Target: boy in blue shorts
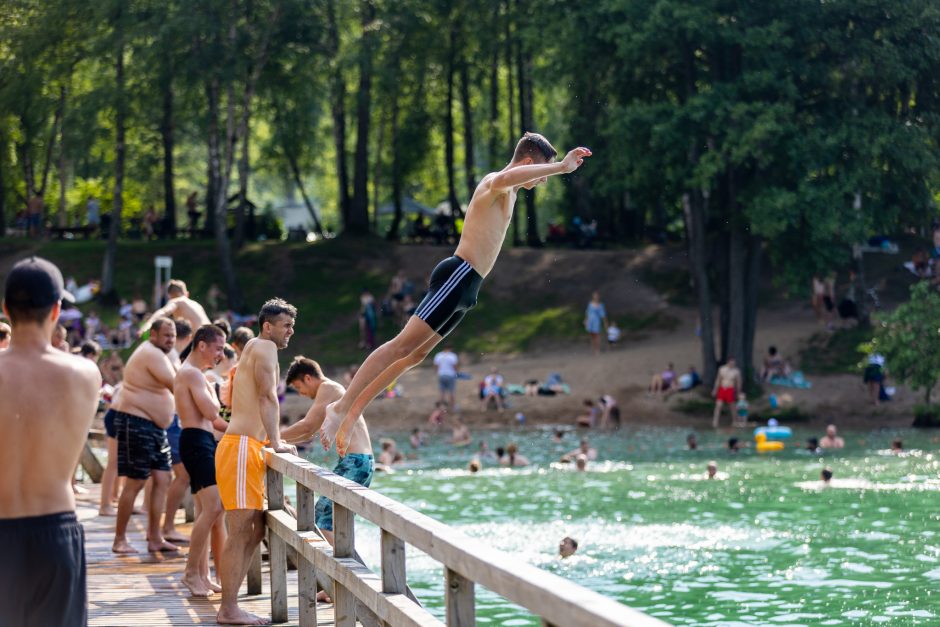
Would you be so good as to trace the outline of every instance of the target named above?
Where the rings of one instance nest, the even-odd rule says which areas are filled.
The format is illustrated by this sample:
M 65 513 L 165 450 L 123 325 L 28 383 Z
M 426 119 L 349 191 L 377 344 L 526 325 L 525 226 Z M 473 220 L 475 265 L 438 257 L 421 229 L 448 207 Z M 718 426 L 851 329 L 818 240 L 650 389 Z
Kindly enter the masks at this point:
M 292 387 L 300 394 L 315 401 L 303 419 L 281 431 L 282 441 L 289 443 L 300 443 L 311 439 L 323 424 L 327 405 L 342 397 L 346 390 L 342 385 L 325 377 L 318 363 L 311 359 L 298 355 L 287 370 L 286 384 Z M 375 466 L 371 442 L 367 426 L 363 416 L 359 415 L 350 432 L 349 445 L 333 470 L 336 474 L 366 487 L 371 484 Z M 315 506 L 316 524 L 329 542 L 333 545 L 333 518 L 332 501 L 321 496 Z
M 341 456 L 351 443 L 351 429 L 367 406 L 381 391 L 407 371 L 420 363 L 439 342 L 452 331 L 476 301 L 481 283 L 492 269 L 504 240 L 520 188 L 533 189 L 550 176 L 574 172 L 592 152 L 581 146 L 570 151 L 561 162 L 554 162 L 557 151 L 542 135 L 527 132 L 518 142 L 511 162 L 500 171 L 487 174 L 479 183 L 468 205 L 462 234 L 454 255 L 440 262 L 431 273 L 428 292 L 401 332 L 369 355 L 357 372 L 344 395 L 326 408 L 326 416 L 320 436 L 321 443 L 327 451 L 335 440 Z

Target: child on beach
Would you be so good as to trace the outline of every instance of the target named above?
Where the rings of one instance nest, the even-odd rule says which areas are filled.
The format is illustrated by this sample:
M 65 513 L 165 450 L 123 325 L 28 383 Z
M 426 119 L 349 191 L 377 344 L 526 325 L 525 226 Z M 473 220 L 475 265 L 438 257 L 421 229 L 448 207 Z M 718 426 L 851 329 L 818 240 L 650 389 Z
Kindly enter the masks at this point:
M 500 171 L 487 174 L 478 185 L 469 203 L 461 237 L 454 255 L 440 262 L 431 274 L 428 293 L 397 336 L 371 353 L 359 369 L 342 398 L 328 406 L 320 438 L 325 450 L 329 450 L 335 441 L 341 456 L 347 446 L 347 433 L 357 418 L 382 389 L 421 362 L 436 345 L 456 327 L 468 310 L 475 305 L 480 286 L 494 266 L 510 223 L 513 209 L 520 188 L 533 189 L 550 176 L 574 172 L 592 152 L 580 147 L 570 151 L 561 162 L 553 162 L 557 152 L 542 135 L 527 132 L 518 142 L 511 162 Z

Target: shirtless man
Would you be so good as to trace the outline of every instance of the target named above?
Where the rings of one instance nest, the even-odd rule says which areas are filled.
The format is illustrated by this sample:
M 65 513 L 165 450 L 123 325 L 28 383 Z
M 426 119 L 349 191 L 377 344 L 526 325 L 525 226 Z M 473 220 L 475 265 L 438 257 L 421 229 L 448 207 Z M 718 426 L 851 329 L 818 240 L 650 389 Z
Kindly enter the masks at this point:
M 165 514 L 163 518 L 162 533 L 165 539 L 175 544 L 187 544 L 190 539 L 176 529 L 175 520 L 176 514 L 185 496 L 187 487 L 190 483 L 190 478 L 180 456 L 180 438 L 182 427 L 178 413 L 175 412 L 170 424 L 166 429 L 167 439 L 170 446 L 172 480 L 167 490 Z M 169 356 L 176 372 L 182 365 L 182 359 L 189 354 L 188 348 L 192 342 L 194 328 L 186 318 L 175 318 L 174 322 L 176 331 L 176 338 L 174 349 L 170 351 Z
M 4 447 L 3 479 L 0 483 L 0 544 L 3 556 L 0 560 L 0 625 L 46 625 L 85 626 L 87 619 L 87 597 L 83 531 L 75 516 L 75 501 L 70 484 L 97 407 L 101 375 L 92 362 L 50 347 L 50 339 L 60 312 L 60 300 L 72 297 L 65 291 L 61 271 L 48 261 L 33 256 L 15 265 L 6 278 L 3 308 L 14 330 L 10 347 L 0 352 L 0 429 L 9 445 Z
M 188 321 L 193 329 L 197 329 L 202 326 L 211 322 L 202 305 L 191 299 L 185 283 L 181 280 L 173 279 L 167 283 L 167 291 L 168 301 L 166 305 L 155 312 L 151 316 L 140 328 L 140 334 L 144 333 L 151 328 L 153 321 L 161 317 L 182 318 Z
M 222 515 L 223 511 L 215 476 L 215 455 L 216 443 L 212 428 L 225 431 L 228 424 L 218 416 L 220 405 L 214 389 L 203 374 L 221 359 L 225 339 L 224 332 L 214 325 L 206 325 L 197 329 L 192 342 L 192 350 L 174 379 L 174 398 L 182 426 L 179 444 L 182 461 L 188 474 L 193 496 L 198 508 L 190 539 L 190 549 L 182 582 L 195 597 L 206 597 L 222 589 L 210 579 L 208 554 L 210 533 L 212 537 L 213 551 L 217 561 L 217 573 L 225 536 Z
M 714 385 L 712 394 L 716 401 L 713 416 L 713 428 L 717 428 L 719 423 L 722 408 L 727 405 L 731 416 L 732 422 L 735 420 L 734 413 L 734 405 L 736 398 L 736 394 L 739 390 L 741 386 L 741 375 L 734 358 L 729 358 L 726 364 L 719 368 Z
M 308 441 L 320 428 L 324 420 L 326 405 L 342 397 L 346 389 L 342 385 L 325 377 L 318 363 L 306 357 L 297 356 L 287 371 L 286 382 L 301 395 L 315 400 L 303 419 L 283 430 L 280 435 L 284 441 L 294 443 Z M 350 433 L 350 442 L 345 456 L 340 458 L 333 472 L 366 487 L 371 484 L 375 466 L 371 441 L 364 417 L 359 416 Z M 321 496 L 316 503 L 316 524 L 329 542 L 333 544 L 333 520 L 332 501 Z
M 844 448 L 845 444 L 844 439 L 837 435 L 837 429 L 835 425 L 829 424 L 826 429 L 826 434 L 819 442 L 819 446 L 824 449 L 839 449 Z
M 579 447 L 561 457 L 560 461 L 564 463 L 568 463 L 575 460 L 578 455 L 584 455 L 587 460 L 593 461 L 597 459 L 597 450 L 591 447 L 587 438 L 581 438 Z
M 246 345 L 238 366 L 232 392 L 232 413 L 228 428 L 218 446 L 216 454 L 216 476 L 228 533 L 222 557 L 222 601 L 217 616 L 218 624 L 239 624 L 264 625 L 270 622 L 240 609 L 237 602 L 239 589 L 246 575 L 252 554 L 264 536 L 263 496 L 266 467 L 262 452 L 266 440 L 274 451 L 296 453 L 296 447 L 282 442 L 279 430 L 279 407 L 277 393 L 279 374 L 277 351 L 286 348 L 293 333 L 297 309 L 280 299 L 273 299 L 265 302 L 258 317 L 261 334 Z
M 592 152 L 586 148 L 576 148 L 570 151 L 561 162 L 553 162 L 557 152 L 543 136 L 527 132 L 517 144 L 512 161 L 500 171 L 487 174 L 478 185 L 468 206 L 461 238 L 454 255 L 439 263 L 431 273 L 429 291 L 399 335 L 371 353 L 359 369 L 342 398 L 329 406 L 320 437 L 322 445 L 328 450 L 335 440 L 341 456 L 348 445 L 347 433 L 371 401 L 384 389 L 408 370 L 419 364 L 438 343 L 455 328 L 469 309 L 475 305 L 481 283 L 493 268 L 506 234 L 519 188 L 533 189 L 550 176 L 574 172 Z
M 168 318 L 158 318 L 153 320 L 150 338 L 136 349 L 127 362 L 121 392 L 112 406 L 117 445 L 118 475 L 127 478 L 119 500 L 113 548 L 114 553 L 125 554 L 138 552 L 127 542 L 126 531 L 136 498 L 148 479 L 153 478 L 148 508 L 148 551 L 177 551 L 177 546 L 166 541 L 161 531 L 161 517 L 170 480 L 171 456 L 165 429 L 170 425 L 174 415 L 173 384 L 176 370 L 168 355 L 174 346 L 176 333 L 174 322 Z

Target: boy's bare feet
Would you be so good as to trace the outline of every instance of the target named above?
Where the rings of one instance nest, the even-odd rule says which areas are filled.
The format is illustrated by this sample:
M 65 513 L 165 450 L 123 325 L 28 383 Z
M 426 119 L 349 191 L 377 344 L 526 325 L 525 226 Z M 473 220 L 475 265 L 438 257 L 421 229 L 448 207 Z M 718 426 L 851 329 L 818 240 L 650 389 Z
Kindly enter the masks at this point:
M 189 544 L 190 540 L 189 537 L 184 535 L 179 532 L 174 530 L 175 531 L 168 532 L 164 531 L 163 533 L 164 539 L 173 543 L 180 544 Z
M 239 609 L 233 612 L 228 612 L 222 609 L 220 609 L 217 615 L 217 624 L 223 624 L 246 625 L 271 625 L 270 620 L 262 618 Z
M 157 542 L 148 540 L 148 552 L 154 553 L 157 552 L 175 552 L 179 551 L 179 547 L 165 540 Z
M 134 554 L 139 552 L 134 548 L 125 540 L 115 541 L 112 547 L 112 552 L 119 554 Z
M 192 577 L 185 573 L 181 579 L 181 583 L 188 588 L 193 597 L 202 598 L 208 598 L 213 592 L 203 580 L 199 577 Z
M 317 593 L 316 600 L 317 603 L 332 603 L 332 599 L 325 590 L 321 590 Z
M 101 516 L 106 516 L 111 517 L 116 516 L 116 510 L 112 507 L 107 507 L 105 508 L 99 508 L 98 515 Z

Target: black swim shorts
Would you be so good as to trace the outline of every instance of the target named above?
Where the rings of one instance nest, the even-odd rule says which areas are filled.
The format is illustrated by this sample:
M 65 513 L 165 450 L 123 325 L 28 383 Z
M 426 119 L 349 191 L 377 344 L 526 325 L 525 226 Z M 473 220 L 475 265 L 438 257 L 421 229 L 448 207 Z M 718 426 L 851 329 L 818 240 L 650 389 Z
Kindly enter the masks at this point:
M 427 323 L 436 332 L 442 336 L 448 335 L 462 319 L 468 310 L 476 304 L 479 291 L 483 279 L 470 264 L 459 257 L 452 256 L 439 263 L 432 272 L 428 292 L 415 311 L 416 316 Z
M 216 485 L 215 454 L 217 443 L 212 433 L 200 428 L 184 428 L 180 434 L 179 443 L 180 456 L 185 469 L 190 477 L 192 494 L 198 493 L 201 489 Z
M 154 424 L 151 420 L 115 410 L 115 426 L 118 454 L 118 475 L 132 479 L 147 480 L 153 470 L 171 471 L 171 459 L 170 448 L 165 430 Z
M 31 627 L 60 626 L 84 627 L 87 623 L 87 591 L 83 528 L 77 521 L 74 511 L 23 518 L 0 519 L 0 546 L 4 547 L 0 563 L 0 625 Z

